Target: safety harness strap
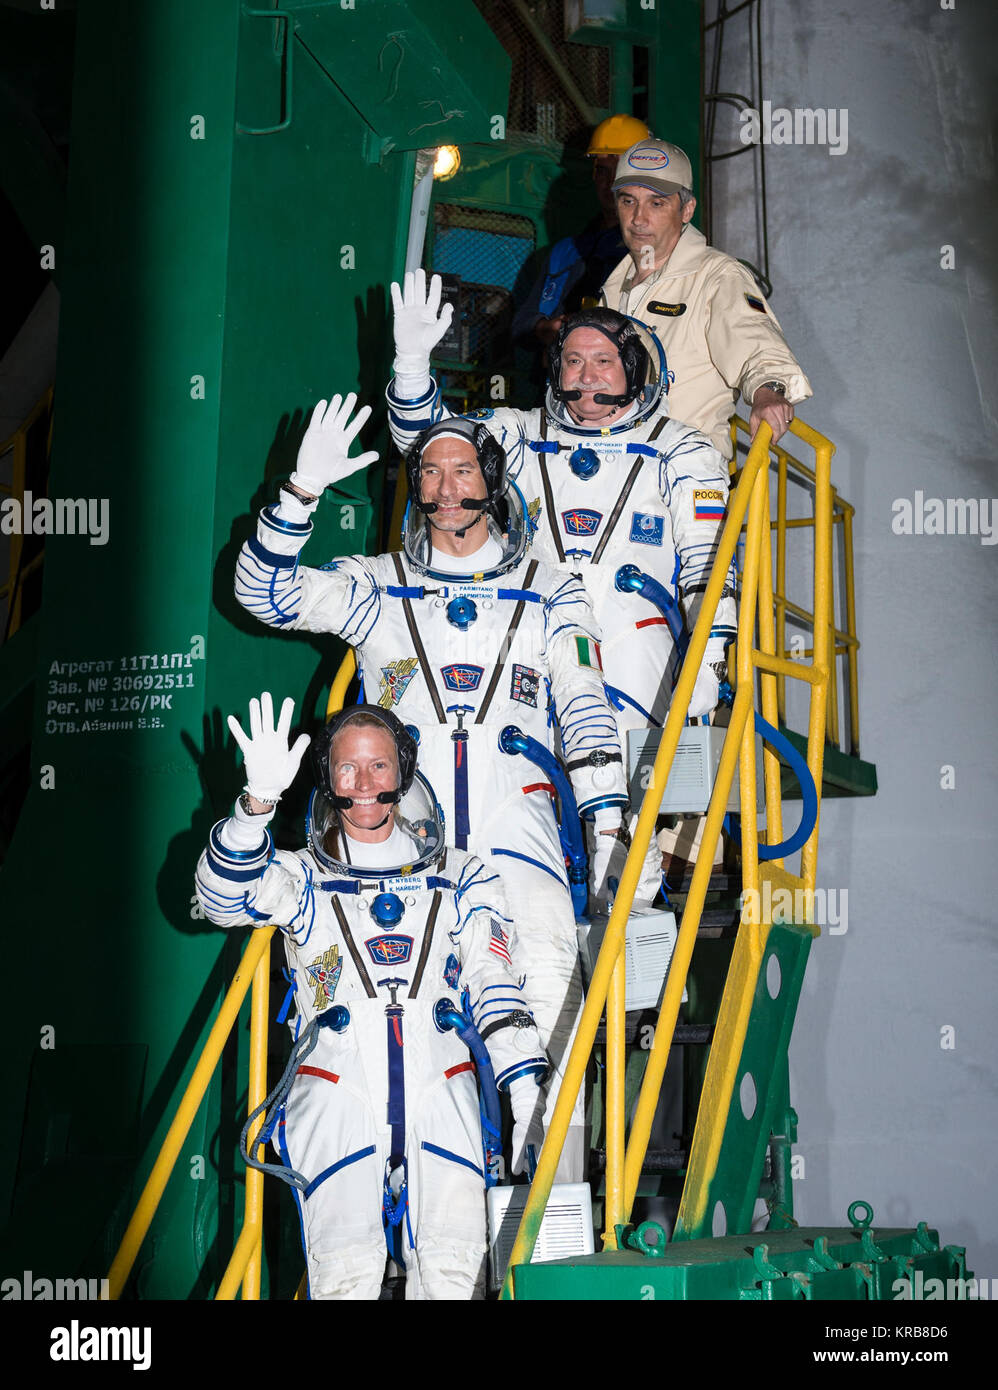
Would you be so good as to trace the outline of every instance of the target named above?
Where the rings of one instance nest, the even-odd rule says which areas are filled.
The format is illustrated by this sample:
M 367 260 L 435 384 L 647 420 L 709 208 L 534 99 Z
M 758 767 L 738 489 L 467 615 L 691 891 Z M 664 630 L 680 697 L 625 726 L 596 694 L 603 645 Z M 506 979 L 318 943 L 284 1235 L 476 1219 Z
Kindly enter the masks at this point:
M 446 724 L 447 720 L 437 687 L 415 621 L 411 603 L 409 597 L 402 597 L 402 605 L 406 623 L 414 649 L 428 689 L 439 723 Z M 401 586 L 405 587 L 405 575 L 400 555 L 396 552 L 391 556 Z
M 545 503 L 545 510 L 549 526 L 558 555 L 559 561 L 564 562 L 566 558 L 564 547 L 557 524 L 551 485 L 545 454 L 538 454 L 538 461 L 541 477 Z M 542 416 L 542 421 L 546 418 Z
M 505 637 L 499 649 L 496 666 L 475 720 L 476 725 L 483 724 L 500 679 L 505 662 L 512 648 L 512 643 L 524 610 L 526 599 L 520 599 L 516 606 Z M 526 571 L 523 588 L 529 589 L 533 581 L 538 565 L 537 560 L 531 560 Z
M 413 979 L 408 995 L 411 1000 L 416 998 L 428 958 L 433 937 L 435 924 L 441 901 L 441 894 L 438 889 L 434 894 L 431 904 L 425 929 L 420 954 Z
M 629 473 L 608 520 L 604 533 L 591 558 L 591 564 L 598 564 L 606 548 L 626 502 L 643 464 L 642 457 L 637 458 Z
M 354 941 L 343 910 L 336 896 L 332 896 L 331 899 L 340 929 L 349 950 L 367 996 L 371 998 L 376 997 L 376 991 Z

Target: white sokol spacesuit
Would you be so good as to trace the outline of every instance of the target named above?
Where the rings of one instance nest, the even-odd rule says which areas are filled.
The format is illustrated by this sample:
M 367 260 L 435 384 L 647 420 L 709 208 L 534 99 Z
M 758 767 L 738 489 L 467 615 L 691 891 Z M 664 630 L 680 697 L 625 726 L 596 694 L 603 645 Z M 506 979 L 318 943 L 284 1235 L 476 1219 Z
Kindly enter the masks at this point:
M 438 554 L 421 510 L 409 506 L 402 554 L 341 558 L 318 570 L 299 566 L 297 557 L 311 530 L 308 506 L 282 490 L 280 504 L 263 509 L 255 538 L 244 544 L 237 563 L 236 597 L 247 610 L 271 626 L 339 634 L 354 647 L 366 697 L 419 730 L 420 761 L 442 801 L 448 844 L 473 851 L 502 874 L 512 915 L 517 958 L 526 972 L 525 987 L 552 1070 L 545 1108 L 549 1120 L 582 1003 L 575 923 L 565 855 L 553 806 L 553 778 L 522 753 L 502 751 L 499 736 L 513 726 L 551 755 L 557 730 L 580 815 L 618 818 L 626 800 L 619 739 L 599 664 L 599 632 L 582 582 L 525 556 L 526 531 L 520 495 L 506 489 L 502 454 L 484 428 L 457 421 L 457 431 L 476 443 L 493 510 L 503 517 L 502 530 L 490 519 L 489 540 L 468 575 L 454 574 L 454 557 Z M 584 1167 L 583 1097 L 580 1092 L 559 1171 L 561 1180 L 580 1180 Z M 409 458 L 410 477 L 418 478 L 419 461 Z
M 440 812 L 427 782 L 415 772 L 415 744 L 398 721 L 375 707 L 362 707 L 369 725 L 382 721 L 399 748 L 398 807 L 383 808 L 392 831 L 381 844 L 359 843 L 345 831 L 328 779 L 321 785 L 333 738 L 347 735 L 359 710 L 347 709 L 318 736 L 313 752 L 318 784 L 309 809 L 308 850 L 276 853 L 266 825 L 272 814 L 252 815 L 239 803 L 231 819 L 216 824 L 197 868 L 197 896 L 209 919 L 223 926 L 281 924 L 294 998 L 292 1058 L 266 1124 L 297 1196 L 312 1298 L 377 1299 L 389 1254 L 406 1267 L 406 1298 L 465 1299 L 482 1295 L 486 1241 L 483 1129 L 475 1062 L 453 1028 L 466 989 L 482 1087 L 510 1089 L 516 1114 L 547 1068 L 520 982 L 508 934 L 508 908 L 499 877 L 476 858 L 444 846 Z
M 616 313 L 601 308 L 568 317 L 550 354 L 551 380 L 544 408 L 526 411 L 510 408 L 480 411 L 469 417 L 484 422 L 506 450 L 510 474 L 523 494 L 536 529 L 531 551 L 562 570 L 582 576 L 602 633 L 601 662 L 621 734 L 663 725 L 681 662 L 673 627 L 683 632 L 682 647 L 695 622 L 713 562 L 729 492 L 728 465 L 706 436 L 669 418 L 665 361 L 652 332 Z M 397 326 L 396 375 L 387 392 L 391 432 L 398 447 L 408 449 L 417 433 L 451 415 L 429 373 L 427 342 L 437 329 L 429 300 L 423 311 L 424 347 L 406 352 L 406 315 L 415 316 L 423 292 L 419 282 L 407 285 L 404 301 L 393 286 Z M 620 355 L 627 383 L 612 424 L 586 425 L 570 415 L 560 387 L 564 340 L 577 328 L 596 328 Z M 690 708 L 691 717 L 705 716 L 716 706 L 726 646 L 735 636 L 735 576 L 733 566 L 714 619 Z M 616 576 L 627 565 L 648 576 L 684 607 L 672 609 L 672 627 L 660 607 L 639 587 L 619 587 Z M 650 903 L 659 884 L 659 860 L 653 843 L 634 902 Z

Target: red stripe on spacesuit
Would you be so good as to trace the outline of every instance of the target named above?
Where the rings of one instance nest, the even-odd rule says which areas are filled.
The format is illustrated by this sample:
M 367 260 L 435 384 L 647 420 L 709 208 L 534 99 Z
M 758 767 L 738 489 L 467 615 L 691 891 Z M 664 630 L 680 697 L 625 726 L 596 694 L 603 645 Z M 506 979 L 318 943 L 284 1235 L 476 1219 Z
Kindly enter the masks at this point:
M 555 794 L 555 787 L 546 781 L 527 785 L 522 788 L 523 794 L 528 794 L 537 791 L 545 791 L 553 797 Z
M 651 617 L 635 623 L 635 628 L 640 629 L 650 625 L 667 624 L 667 620 L 663 617 Z
M 474 1071 L 475 1067 L 474 1063 L 470 1061 L 460 1063 L 444 1071 L 444 1076 L 447 1080 L 460 1073 L 468 1071 Z
M 297 1070 L 296 1075 L 313 1075 L 327 1080 L 336 1084 L 340 1079 L 338 1075 L 329 1071 L 309 1065 L 301 1065 Z

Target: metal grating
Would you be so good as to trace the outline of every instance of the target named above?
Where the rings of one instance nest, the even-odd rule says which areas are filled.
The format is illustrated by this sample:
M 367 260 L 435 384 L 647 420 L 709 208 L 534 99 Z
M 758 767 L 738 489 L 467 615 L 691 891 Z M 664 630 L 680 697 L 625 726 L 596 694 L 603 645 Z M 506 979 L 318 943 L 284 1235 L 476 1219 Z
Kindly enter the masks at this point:
M 550 42 L 557 56 L 593 113 L 581 111 L 512 0 L 475 0 L 478 10 L 512 59 L 508 131 L 538 136 L 550 143 L 575 143 L 587 139 L 593 126 L 610 107 L 610 51 L 608 47 L 565 42 L 563 0 L 528 0 L 526 8 Z
M 530 218 L 489 210 L 450 204 L 435 204 L 431 270 L 443 276 L 445 298 L 456 304 L 452 327 L 438 346 L 435 356 L 444 369 L 441 384 L 447 398 L 456 392 L 462 409 L 486 403 L 483 374 L 508 368 L 513 307 L 513 289 L 535 245 L 535 228 Z

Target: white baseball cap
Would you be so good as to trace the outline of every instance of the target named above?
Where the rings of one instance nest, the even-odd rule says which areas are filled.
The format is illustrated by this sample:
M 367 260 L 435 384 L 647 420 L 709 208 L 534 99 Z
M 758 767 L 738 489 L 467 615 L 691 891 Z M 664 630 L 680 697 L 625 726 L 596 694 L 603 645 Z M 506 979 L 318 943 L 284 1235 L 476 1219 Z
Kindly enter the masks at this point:
M 613 188 L 614 192 L 628 185 L 636 184 L 667 195 L 683 189 L 692 189 L 692 171 L 689 158 L 679 147 L 665 141 L 649 138 L 633 145 L 619 158 Z

